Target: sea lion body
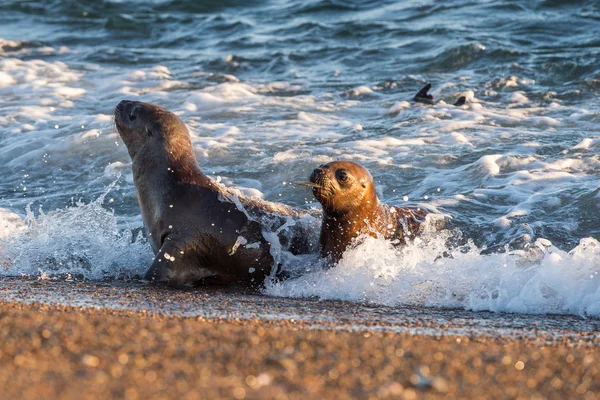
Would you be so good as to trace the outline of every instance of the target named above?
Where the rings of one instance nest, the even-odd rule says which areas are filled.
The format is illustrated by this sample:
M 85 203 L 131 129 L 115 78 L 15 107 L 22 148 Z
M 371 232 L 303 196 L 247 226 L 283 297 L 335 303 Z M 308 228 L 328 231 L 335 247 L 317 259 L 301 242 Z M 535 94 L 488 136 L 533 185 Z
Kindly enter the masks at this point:
M 199 168 L 193 150 L 189 133 L 184 123 L 174 114 L 154 104 L 130 101 L 121 101 L 115 111 L 115 123 L 132 159 L 133 176 L 144 223 L 155 257 L 145 277 L 149 280 L 167 281 L 173 285 L 192 284 L 207 278 L 224 283 L 239 283 L 260 284 L 272 271 L 274 260 L 270 252 L 271 245 L 263 235 L 263 226 L 260 221 L 276 211 L 275 219 L 302 218 L 302 213 L 285 206 L 258 200 L 249 199 L 225 188 L 205 175 Z
M 414 208 L 402 208 L 389 206 L 380 202 L 377 196 L 373 179 L 370 173 L 363 167 L 353 162 L 336 161 L 322 165 L 313 171 L 308 185 L 313 187 L 313 193 L 323 207 L 323 218 L 320 236 L 320 255 L 335 264 L 340 260 L 345 250 L 361 235 L 365 234 L 375 237 L 381 237 L 402 243 L 420 233 L 427 213 L 425 210 Z

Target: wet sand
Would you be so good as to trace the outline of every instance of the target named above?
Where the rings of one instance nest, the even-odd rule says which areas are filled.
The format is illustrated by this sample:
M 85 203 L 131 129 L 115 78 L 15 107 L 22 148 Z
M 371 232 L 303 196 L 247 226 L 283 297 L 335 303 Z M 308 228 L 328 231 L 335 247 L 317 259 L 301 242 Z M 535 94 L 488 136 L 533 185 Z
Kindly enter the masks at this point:
M 286 398 L 463 398 L 571 398 L 600 399 L 600 320 L 569 316 L 533 316 L 425 309 L 372 307 L 353 303 L 269 298 L 252 293 L 199 289 L 180 291 L 131 283 L 84 283 L 32 281 L 2 278 L 0 285 L 0 388 L 6 398 Z

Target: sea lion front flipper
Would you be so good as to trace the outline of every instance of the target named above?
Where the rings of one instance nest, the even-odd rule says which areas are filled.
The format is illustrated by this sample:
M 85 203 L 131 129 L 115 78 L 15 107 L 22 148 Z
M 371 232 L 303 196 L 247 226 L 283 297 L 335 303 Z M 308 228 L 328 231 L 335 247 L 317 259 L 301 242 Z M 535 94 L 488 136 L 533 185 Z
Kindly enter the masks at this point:
M 161 253 L 158 253 L 155 257 L 150 267 L 146 272 L 143 279 L 147 281 L 154 282 L 164 282 L 168 281 L 168 265 L 162 257 L 163 257 Z
M 152 264 L 144 276 L 145 280 L 153 282 L 167 282 L 173 286 L 182 286 L 188 283 L 193 283 L 205 278 L 216 275 L 200 265 L 199 260 L 193 246 L 188 246 L 184 239 L 167 237 L 163 243 L 162 247 L 156 255 Z
M 424 87 L 415 95 L 414 100 L 416 102 L 418 102 L 428 104 L 434 104 L 434 99 L 432 95 L 428 94 L 428 92 L 431 88 L 432 85 L 429 83 Z

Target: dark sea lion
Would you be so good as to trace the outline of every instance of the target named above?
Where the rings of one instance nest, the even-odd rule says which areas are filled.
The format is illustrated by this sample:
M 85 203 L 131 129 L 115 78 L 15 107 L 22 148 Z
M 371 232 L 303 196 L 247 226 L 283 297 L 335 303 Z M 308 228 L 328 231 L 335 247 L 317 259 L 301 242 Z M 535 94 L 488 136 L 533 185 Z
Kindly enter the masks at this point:
M 303 185 L 312 187 L 313 194 L 323 207 L 323 218 L 320 236 L 320 248 L 321 256 L 328 259 L 333 263 L 337 263 L 341 258 L 344 252 L 353 241 L 362 234 L 394 240 L 402 243 L 420 233 L 427 213 L 421 209 L 391 207 L 380 202 L 377 196 L 373 179 L 369 171 L 356 163 L 345 161 L 335 161 L 320 166 L 313 171 L 308 182 L 298 183 Z
M 119 103 L 115 110 L 115 125 L 131 156 L 134 181 L 145 227 L 155 255 L 154 260 L 145 277 L 149 280 L 167 281 L 174 285 L 192 284 L 207 278 L 222 283 L 242 283 L 260 284 L 271 272 L 275 262 L 271 251 L 271 242 L 265 238 L 264 232 L 274 232 L 285 224 L 294 226 L 305 214 L 280 204 L 249 198 L 224 187 L 208 177 L 199 169 L 188 130 L 180 118 L 167 110 L 153 104 L 124 100 Z M 308 233 L 302 231 L 302 224 L 296 224 L 301 238 Z
M 434 104 L 434 97 L 428 93 L 432 85 L 428 83 L 417 93 L 413 99 L 416 102 L 432 105 Z M 453 104 L 456 106 L 463 106 L 466 102 L 466 96 L 462 96 Z

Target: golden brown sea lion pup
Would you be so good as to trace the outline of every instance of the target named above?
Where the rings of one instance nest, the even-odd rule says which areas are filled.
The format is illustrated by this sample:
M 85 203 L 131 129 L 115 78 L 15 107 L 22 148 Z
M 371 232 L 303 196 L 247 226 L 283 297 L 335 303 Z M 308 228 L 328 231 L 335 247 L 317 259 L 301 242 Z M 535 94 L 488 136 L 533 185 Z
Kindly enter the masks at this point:
M 271 240 L 278 240 L 278 233 L 291 224 L 301 240 L 308 237 L 310 228 L 305 230 L 299 220 L 307 215 L 281 204 L 246 197 L 219 184 L 205 175 L 199 168 L 194 153 L 189 133 L 184 123 L 174 114 L 156 105 L 141 102 L 124 100 L 119 103 L 115 110 L 115 124 L 132 160 L 133 176 L 143 220 L 155 257 L 145 277 L 149 280 L 166 281 L 174 285 L 192 284 L 204 279 L 226 283 L 242 283 L 260 284 L 271 272 L 276 261 L 271 253 Z M 296 238 L 288 237 L 290 247 Z M 310 251 L 310 243 L 305 250 Z
M 316 168 L 311 175 L 309 181 L 300 184 L 312 187 L 313 194 L 323 207 L 323 218 L 320 236 L 320 248 L 321 256 L 328 259 L 333 263 L 337 263 L 341 258 L 344 252 L 359 235 L 366 234 L 375 237 L 381 236 L 386 239 L 397 240 L 402 243 L 421 232 L 427 212 L 421 209 L 391 207 L 380 202 L 377 196 L 373 179 L 369 171 L 356 163 L 345 161 L 334 161 Z

